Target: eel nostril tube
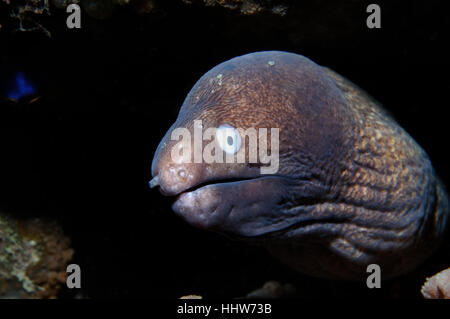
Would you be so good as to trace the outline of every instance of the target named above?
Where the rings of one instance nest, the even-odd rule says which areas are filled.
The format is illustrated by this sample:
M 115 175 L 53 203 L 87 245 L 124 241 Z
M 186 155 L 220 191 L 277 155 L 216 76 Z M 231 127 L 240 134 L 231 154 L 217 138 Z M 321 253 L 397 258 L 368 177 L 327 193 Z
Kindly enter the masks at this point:
M 187 178 L 186 177 L 186 170 L 182 169 L 181 168 L 178 172 L 178 176 L 183 179 Z
M 152 188 L 153 188 L 159 185 L 159 177 L 158 175 L 156 176 L 150 181 L 149 182 L 149 187 Z

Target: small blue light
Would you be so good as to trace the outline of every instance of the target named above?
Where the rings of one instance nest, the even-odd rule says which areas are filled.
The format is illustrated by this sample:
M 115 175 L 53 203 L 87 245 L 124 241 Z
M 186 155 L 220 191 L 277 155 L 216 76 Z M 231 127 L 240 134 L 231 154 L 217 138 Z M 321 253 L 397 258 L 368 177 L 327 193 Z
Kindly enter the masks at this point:
M 8 98 L 15 99 L 13 100 L 18 100 L 25 96 L 32 95 L 36 93 L 36 90 L 31 83 L 26 77 L 24 73 L 22 72 L 18 72 L 15 78 L 15 82 L 11 91 L 7 94 Z

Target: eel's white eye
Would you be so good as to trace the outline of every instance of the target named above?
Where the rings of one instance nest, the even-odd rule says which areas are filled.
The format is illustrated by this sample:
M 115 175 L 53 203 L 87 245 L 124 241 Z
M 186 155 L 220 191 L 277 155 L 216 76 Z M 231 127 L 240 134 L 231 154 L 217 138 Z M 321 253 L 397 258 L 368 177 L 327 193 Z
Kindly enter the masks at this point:
M 216 139 L 219 145 L 222 149 L 224 151 L 228 154 L 234 154 L 240 149 L 241 145 L 241 137 L 237 129 L 227 124 L 223 124 L 218 127 L 216 131 Z

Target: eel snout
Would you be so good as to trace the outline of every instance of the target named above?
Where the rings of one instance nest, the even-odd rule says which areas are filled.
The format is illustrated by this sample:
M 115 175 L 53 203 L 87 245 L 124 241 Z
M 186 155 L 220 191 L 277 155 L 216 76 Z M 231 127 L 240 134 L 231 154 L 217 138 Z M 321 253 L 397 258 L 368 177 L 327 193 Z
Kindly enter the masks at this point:
M 228 233 L 229 232 L 239 236 L 255 236 L 273 231 L 273 227 L 267 215 L 273 215 L 272 219 L 276 217 L 277 206 L 286 190 L 284 186 L 285 182 L 281 176 L 261 175 L 259 167 L 248 165 L 244 163 L 179 163 L 171 156 L 173 148 L 177 147 L 174 142 L 164 138 L 160 144 L 155 154 L 152 165 L 152 179 L 149 183 L 150 188 L 158 188 L 163 195 L 176 197 L 172 207 L 173 211 L 192 225 L 201 228 Z

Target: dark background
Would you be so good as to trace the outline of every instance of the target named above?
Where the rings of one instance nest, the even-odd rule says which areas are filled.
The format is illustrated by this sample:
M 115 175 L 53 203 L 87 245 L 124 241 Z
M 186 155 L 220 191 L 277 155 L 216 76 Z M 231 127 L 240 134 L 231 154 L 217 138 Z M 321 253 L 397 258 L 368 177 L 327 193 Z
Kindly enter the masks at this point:
M 5 6 L 0 7 L 0 82 L 0 94 L 17 71 L 24 71 L 37 86 L 40 99 L 32 104 L 25 100 L 15 104 L 0 100 L 0 210 L 22 217 L 46 216 L 60 221 L 75 250 L 74 262 L 82 266 L 82 291 L 62 291 L 61 297 L 116 298 L 178 297 L 188 294 L 198 294 L 208 297 L 240 297 L 271 279 L 294 284 L 299 297 L 312 298 L 345 297 L 419 297 L 420 283 L 407 276 L 388 283 L 380 291 L 369 291 L 363 283 L 337 283 L 300 276 L 270 257 L 262 248 L 250 246 L 190 227 L 171 212 L 169 199 L 148 188 L 151 161 L 158 143 L 175 118 L 185 96 L 200 76 L 217 64 L 238 55 L 261 50 L 285 50 L 305 55 L 320 64 L 331 68 L 359 85 L 380 101 L 428 153 L 439 175 L 448 186 L 450 179 L 447 156 L 448 138 L 448 93 L 450 89 L 448 52 L 449 32 L 448 5 L 443 1 L 405 1 L 377 2 L 382 8 L 382 30 L 370 30 L 365 26 L 367 1 L 309 1 L 290 5 L 286 16 L 278 16 L 268 12 L 250 16 L 219 7 L 188 6 L 179 1 L 168 1 L 149 15 L 140 15 L 123 7 L 107 20 L 96 20 L 83 13 L 81 30 L 68 30 L 65 26 L 66 13 L 62 10 L 36 18 L 53 33 L 50 39 L 40 32 L 13 32 L 18 22 L 11 19 Z M 448 255 L 441 250 L 440 256 L 449 261 Z

